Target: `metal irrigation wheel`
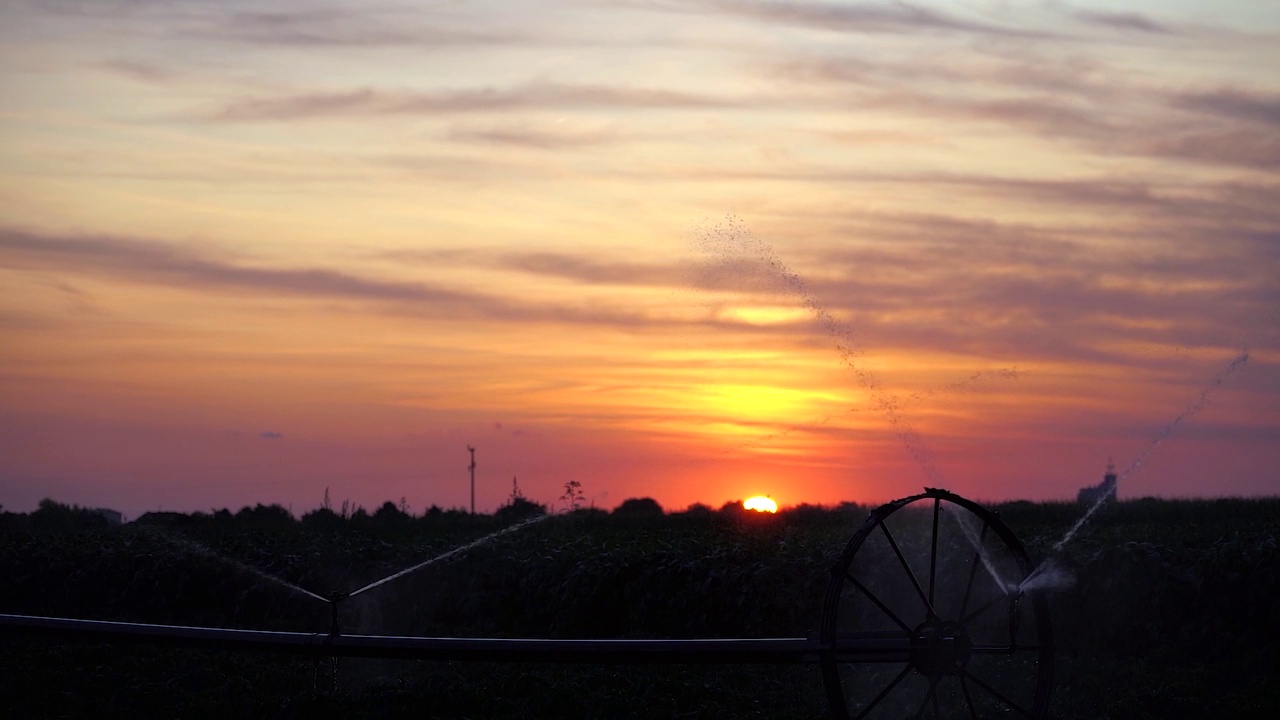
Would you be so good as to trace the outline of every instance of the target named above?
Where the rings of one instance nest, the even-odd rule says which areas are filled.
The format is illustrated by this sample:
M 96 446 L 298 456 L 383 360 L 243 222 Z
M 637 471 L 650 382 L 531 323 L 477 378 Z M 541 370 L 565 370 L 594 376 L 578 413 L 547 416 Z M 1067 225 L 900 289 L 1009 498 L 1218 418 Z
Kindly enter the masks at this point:
M 848 544 L 832 571 L 822 617 L 821 640 L 833 649 L 821 661 L 832 716 L 838 720 L 873 718 L 936 718 L 1045 717 L 1052 687 L 1053 641 L 1046 601 L 1042 593 L 1018 588 L 1034 569 L 1021 543 L 993 512 L 944 490 L 928 489 L 924 493 L 891 502 L 873 511 Z M 907 649 L 878 658 L 840 649 L 870 642 Z

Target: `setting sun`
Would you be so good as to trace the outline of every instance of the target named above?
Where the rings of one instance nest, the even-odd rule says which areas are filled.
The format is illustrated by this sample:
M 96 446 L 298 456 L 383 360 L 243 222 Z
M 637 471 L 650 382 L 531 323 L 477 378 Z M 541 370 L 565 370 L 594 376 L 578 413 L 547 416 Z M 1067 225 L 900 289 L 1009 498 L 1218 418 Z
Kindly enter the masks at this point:
M 743 507 L 747 510 L 753 510 L 759 512 L 776 513 L 778 509 L 777 503 L 769 497 L 761 496 L 754 496 L 743 501 Z

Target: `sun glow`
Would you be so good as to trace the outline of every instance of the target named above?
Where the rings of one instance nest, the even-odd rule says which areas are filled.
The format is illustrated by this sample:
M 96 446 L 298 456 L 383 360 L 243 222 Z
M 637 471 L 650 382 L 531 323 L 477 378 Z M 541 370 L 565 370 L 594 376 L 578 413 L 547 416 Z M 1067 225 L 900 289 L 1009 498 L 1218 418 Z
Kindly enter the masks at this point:
M 777 503 L 769 497 L 761 496 L 754 496 L 743 501 L 743 505 L 744 509 L 768 513 L 776 513 L 778 509 Z
M 824 394 L 813 390 L 757 385 L 710 384 L 699 387 L 696 395 L 687 400 L 696 407 L 700 406 L 710 412 L 737 420 L 778 422 L 805 417 L 807 413 L 813 413 L 815 403 L 825 399 Z

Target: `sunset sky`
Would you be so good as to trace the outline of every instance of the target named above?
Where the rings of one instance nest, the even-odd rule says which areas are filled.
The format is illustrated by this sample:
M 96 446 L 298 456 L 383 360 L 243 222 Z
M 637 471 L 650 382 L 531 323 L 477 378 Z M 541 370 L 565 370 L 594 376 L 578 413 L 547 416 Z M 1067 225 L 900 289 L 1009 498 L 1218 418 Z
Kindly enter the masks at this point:
M 938 484 L 975 499 L 1065 499 L 1100 479 L 1110 456 L 1125 476 L 1121 497 L 1280 494 L 1280 4 L 1267 0 L 845 2 L 760 0 L 473 0 L 450 2 L 179 0 L 0 0 L 0 505 L 27 512 L 42 498 L 125 511 L 196 510 L 279 502 L 300 515 L 329 495 L 371 507 L 404 497 L 414 509 L 468 505 L 467 444 L 477 447 L 477 509 L 492 512 L 518 482 L 526 497 L 551 504 L 572 478 L 599 508 L 648 495 L 670 510 L 768 493 L 781 504 L 885 501 Z

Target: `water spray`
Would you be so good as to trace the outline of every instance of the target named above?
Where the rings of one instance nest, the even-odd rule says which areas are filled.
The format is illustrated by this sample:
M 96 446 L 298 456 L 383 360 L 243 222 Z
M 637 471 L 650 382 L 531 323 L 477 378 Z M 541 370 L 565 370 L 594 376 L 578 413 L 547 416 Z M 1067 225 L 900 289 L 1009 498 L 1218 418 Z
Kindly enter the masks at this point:
M 877 376 L 857 362 L 864 352 L 850 328 L 835 318 L 808 288 L 804 280 L 781 260 L 771 246 L 759 240 L 733 216 L 728 216 L 722 225 L 702 232 L 699 237 L 702 249 L 726 259 L 733 256 L 728 244 L 735 244 L 755 255 L 755 260 L 766 269 L 767 273 L 789 293 L 799 299 L 833 341 L 842 362 L 872 399 L 873 403 L 887 418 L 908 453 L 921 469 L 930 486 L 942 488 L 948 486 L 923 439 L 902 414 L 902 401 L 888 393 Z M 973 527 L 960 517 L 954 515 L 966 538 L 980 555 L 985 570 L 1000 587 L 1008 586 L 981 547 Z M 980 374 L 976 374 L 970 380 L 977 380 Z
M 152 528 L 146 528 L 152 535 L 172 544 L 205 557 L 211 558 L 232 566 L 240 570 L 283 587 L 293 592 L 310 597 L 321 602 L 330 602 L 330 600 L 318 594 L 238 560 L 223 555 L 199 543 L 184 537 L 176 537 L 168 533 Z
M 311 591 L 245 563 L 225 556 L 201 544 L 187 538 L 175 537 L 163 532 L 148 528 L 152 534 L 168 542 L 203 556 L 212 558 L 297 593 L 328 604 L 332 615 L 330 636 L 340 635 L 339 609 L 342 602 L 427 566 L 448 559 L 477 547 L 497 538 L 546 519 L 550 515 L 541 515 L 494 532 L 392 574 L 349 593 L 342 591 L 333 591 L 326 597 Z
M 1246 364 L 1249 358 L 1248 349 L 1242 349 L 1186 407 L 1183 411 L 1161 430 L 1149 445 L 1139 453 L 1117 480 L 1117 485 L 1140 467 L 1151 453 L 1187 418 L 1195 414 L 1205 407 L 1211 394 L 1223 384 L 1231 374 Z M 1093 503 L 1084 514 L 1053 547 L 1054 552 L 1060 552 L 1107 500 L 1109 494 L 1103 493 Z
M 1021 582 L 1010 587 L 1010 591 L 1061 590 L 1070 588 L 1075 582 L 1074 575 L 1058 561 L 1057 557 L 1113 494 L 1104 492 L 1090 504 L 1086 511 L 1052 547 L 1052 554 L 1042 562 Z M 1181 412 L 1159 432 L 1156 436 L 1116 479 L 1117 485 L 1131 474 L 1139 469 L 1151 453 L 1186 419 L 1197 413 L 1206 406 L 1212 393 L 1224 384 L 1231 375 L 1246 364 L 1249 358 L 1248 349 L 1242 349 Z
M 343 600 L 355 597 L 391 581 L 433 564 L 450 558 L 484 544 L 494 539 L 546 519 L 550 515 L 541 515 L 484 536 L 465 545 L 460 546 L 364 586 L 346 595 Z

